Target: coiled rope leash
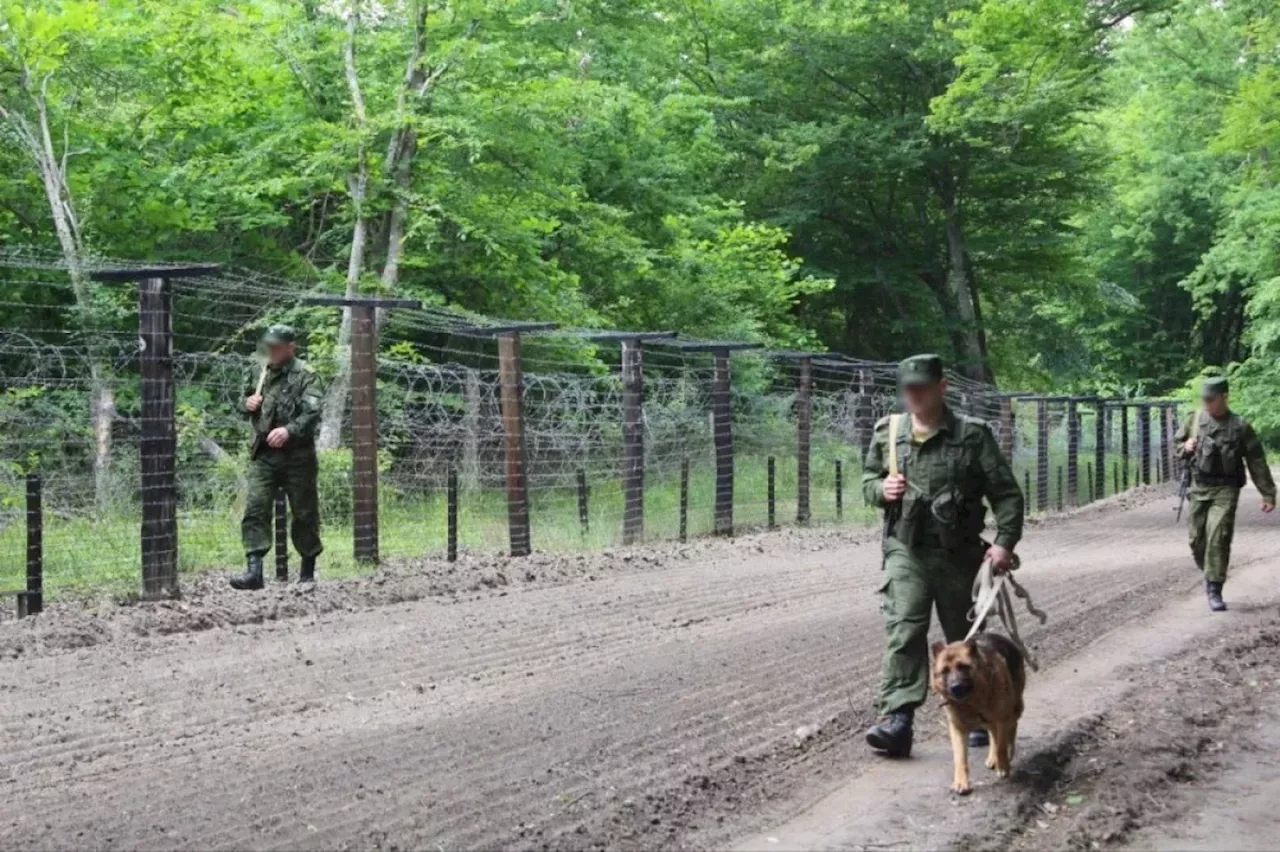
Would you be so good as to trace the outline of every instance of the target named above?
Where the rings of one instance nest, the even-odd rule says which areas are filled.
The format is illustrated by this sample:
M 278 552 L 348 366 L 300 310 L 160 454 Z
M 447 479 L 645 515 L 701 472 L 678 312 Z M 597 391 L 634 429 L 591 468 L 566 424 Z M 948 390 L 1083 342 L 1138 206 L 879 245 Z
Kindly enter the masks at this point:
M 1010 571 L 995 574 L 989 559 L 984 559 L 973 585 L 972 595 L 975 604 L 968 615 L 973 624 L 965 638 L 967 642 L 980 630 L 993 607 L 1008 636 L 1022 654 L 1029 667 L 1038 672 L 1038 664 L 1019 636 L 1013 602 L 1010 592 L 1025 601 L 1026 609 L 1043 624 L 1047 621 L 1047 614 L 1035 606 L 1028 592 L 1013 577 Z M 1014 568 L 1019 564 L 1018 556 L 1014 555 Z

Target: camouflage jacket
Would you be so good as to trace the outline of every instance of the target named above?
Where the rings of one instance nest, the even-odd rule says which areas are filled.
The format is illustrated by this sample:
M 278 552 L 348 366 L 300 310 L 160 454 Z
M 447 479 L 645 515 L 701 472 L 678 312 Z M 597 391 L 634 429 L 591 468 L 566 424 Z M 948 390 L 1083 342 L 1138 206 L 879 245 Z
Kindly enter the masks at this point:
M 1176 436 L 1180 454 L 1187 457 L 1180 447 L 1190 436 L 1193 418 L 1200 418 L 1196 451 L 1190 464 L 1192 475 L 1196 483 L 1209 486 L 1226 485 L 1242 488 L 1246 483 L 1246 471 L 1261 495 L 1270 502 L 1275 502 L 1277 491 L 1260 438 L 1249 422 L 1233 412 L 1228 412 L 1226 417 L 1220 420 L 1200 410 L 1185 419 Z
M 1023 535 L 1024 497 L 1007 459 L 1003 455 L 989 426 L 983 420 L 956 414 L 948 407 L 937 431 L 918 444 L 913 441 L 910 416 L 904 416 L 897 439 L 900 470 L 909 485 L 887 535 L 909 547 L 953 549 L 963 543 L 976 543 L 985 527 L 984 497 L 990 505 L 996 522 L 995 543 L 1012 551 Z M 888 475 L 888 416 L 877 422 L 865 461 L 862 482 L 866 504 L 888 509 L 883 497 L 882 482 Z
M 241 405 L 241 412 L 250 419 L 255 433 L 255 447 L 273 428 L 284 427 L 289 431 L 290 439 L 286 447 L 291 448 L 313 444 L 320 423 L 322 395 L 318 375 L 304 361 L 294 357 L 277 369 L 268 369 L 262 392 L 263 402 L 258 412 L 250 413 Z M 251 395 L 256 385 L 257 376 L 245 397 Z

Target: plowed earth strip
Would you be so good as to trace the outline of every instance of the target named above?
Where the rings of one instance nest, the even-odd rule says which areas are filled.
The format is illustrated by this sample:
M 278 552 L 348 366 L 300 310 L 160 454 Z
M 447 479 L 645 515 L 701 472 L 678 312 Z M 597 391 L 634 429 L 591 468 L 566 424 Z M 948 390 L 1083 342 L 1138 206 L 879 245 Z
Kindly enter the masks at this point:
M 692 561 L 601 574 L 597 580 L 482 594 L 457 602 L 433 598 L 366 609 L 102 644 L 72 652 L 0 661 L 0 844 L 12 848 L 455 848 L 721 845 L 778 820 L 872 762 L 856 733 L 868 721 L 883 639 L 875 592 L 880 582 L 878 544 L 825 538 L 817 551 L 796 546 L 804 537 L 765 536 L 703 551 Z M 1183 593 L 1198 581 L 1163 492 L 1037 525 L 1025 541 L 1023 578 L 1052 619 L 1047 626 L 1027 625 L 1027 639 L 1049 665 Z M 1246 505 L 1236 535 L 1236 565 L 1275 557 L 1277 524 Z M 793 732 L 804 725 L 821 731 L 798 748 Z

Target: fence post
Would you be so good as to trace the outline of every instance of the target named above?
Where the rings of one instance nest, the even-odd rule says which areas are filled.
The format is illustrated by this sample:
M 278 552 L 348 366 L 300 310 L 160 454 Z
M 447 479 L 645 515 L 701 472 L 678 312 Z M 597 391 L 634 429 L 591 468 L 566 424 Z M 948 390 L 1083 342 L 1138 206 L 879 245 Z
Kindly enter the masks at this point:
M 775 501 L 776 493 L 775 488 L 776 466 L 775 457 L 771 455 L 767 459 L 767 525 L 769 530 L 776 529 L 776 505 Z
M 1166 404 L 1160 409 L 1161 443 L 1161 479 L 1166 483 L 1170 481 L 1173 475 L 1172 441 L 1173 427 L 1173 408 L 1171 404 Z
M 506 479 L 510 548 L 511 555 L 517 557 L 529 555 L 531 551 L 531 539 L 527 485 L 526 458 L 523 425 L 523 383 L 520 332 L 501 333 L 498 338 L 502 418 L 504 428 Z
M 624 339 L 621 343 L 621 353 L 623 428 L 623 472 L 624 516 L 623 543 L 628 546 L 644 539 L 644 491 L 645 473 L 643 407 L 643 351 L 640 339 Z
M 576 473 L 577 501 L 581 533 L 585 538 L 589 533 L 589 493 L 585 469 L 578 469 Z
M 349 312 L 351 327 L 350 354 L 352 437 L 353 556 L 358 563 L 376 563 L 379 558 L 378 499 L 377 351 L 378 343 L 377 311 L 397 308 L 422 309 L 420 300 L 376 297 L 350 297 L 318 295 L 303 297 L 302 304 L 345 308 Z
M 1119 410 L 1121 425 L 1121 478 L 1127 490 L 1129 481 L 1130 457 L 1128 405 L 1122 402 L 1119 406 Z
M 807 524 L 811 520 L 810 499 L 810 466 L 812 411 L 811 389 L 812 383 L 812 358 L 805 357 L 799 360 L 799 375 L 796 405 L 797 409 L 797 523 L 801 525 Z
M 1137 407 L 1138 430 L 1138 439 L 1140 443 L 1140 459 L 1142 484 L 1149 485 L 1152 481 L 1152 470 L 1150 406 L 1145 403 Z
M 837 459 L 835 462 L 835 484 L 836 512 L 837 520 L 843 519 L 843 469 L 842 460 Z
M 1105 496 L 1105 474 L 1106 468 L 1107 420 L 1105 403 L 1099 398 L 1095 404 L 1096 417 L 1095 421 L 1095 446 L 1094 471 L 1096 478 L 1093 484 L 1095 499 L 1099 499 Z
M 1025 511 L 1029 513 L 1033 511 L 1032 500 L 1032 494 L 1030 484 L 1030 473 L 1029 469 L 1024 469 L 1024 483 L 1023 485 L 1025 505 Z
M 1063 468 L 1060 464 L 1057 468 L 1057 503 L 1056 507 L 1058 512 L 1063 512 L 1065 507 L 1064 500 L 1064 491 Z
M 452 562 L 457 561 L 458 541 L 458 477 L 457 470 L 451 465 L 447 473 L 447 561 Z
M 175 391 L 173 381 L 172 344 L 172 289 L 167 278 L 147 277 L 139 282 L 139 306 L 141 377 L 141 404 L 142 550 L 143 598 L 175 597 L 178 593 L 177 570 L 176 459 Z
M 857 375 L 858 389 L 853 410 L 853 433 L 854 445 L 861 463 L 865 463 L 866 456 L 875 427 L 874 409 L 872 403 L 872 391 L 874 387 L 874 377 L 871 370 L 863 368 L 858 370 Z
M 1119 494 L 1121 489 L 1120 466 L 1120 462 L 1115 462 L 1113 465 L 1113 495 Z
M 274 544 L 276 571 L 276 580 L 283 582 L 288 581 L 288 517 L 285 491 L 281 488 L 276 491 L 274 498 Z
M 687 541 L 689 492 L 689 473 L 690 469 L 689 460 L 686 458 L 681 461 L 680 478 L 679 519 L 679 539 L 682 543 Z
M 177 560 L 175 393 L 173 379 L 173 305 L 172 280 L 216 273 L 220 267 L 208 264 L 180 267 L 161 267 L 103 270 L 90 274 L 91 279 L 98 281 L 138 281 L 141 414 L 140 460 L 142 500 L 141 547 L 142 565 L 142 595 L 145 600 L 178 595 Z
M 1037 504 L 1039 509 L 1043 511 L 1047 510 L 1049 506 L 1049 435 L 1048 400 L 1041 399 L 1037 403 Z
M 352 474 L 354 537 L 354 559 L 361 563 L 377 563 L 379 556 L 378 501 L 378 449 L 376 395 L 376 364 L 377 334 L 375 308 L 368 304 L 351 306 L 351 395 L 352 417 Z
M 1094 476 L 1094 468 L 1092 462 L 1088 462 L 1087 464 L 1088 480 L 1087 478 L 1089 500 L 1090 504 L 1096 500 L 1096 490 Z
M 1069 505 L 1077 508 L 1080 504 L 1079 468 L 1080 423 L 1077 400 L 1073 398 L 1066 402 L 1066 412 L 1068 432 L 1067 479 L 1067 491 L 1069 495 Z M 1058 501 L 1063 502 L 1061 495 Z
M 1004 457 L 1012 462 L 1014 446 L 1014 420 L 1012 398 L 1002 395 L 999 399 L 1000 447 Z
M 18 595 L 17 604 L 17 616 L 21 618 L 38 614 L 43 610 L 43 528 L 42 481 L 39 474 L 33 472 L 26 475 L 26 541 L 27 545 L 26 566 L 26 590 Z
M 716 473 L 714 529 L 717 535 L 733 536 L 734 464 L 730 386 L 730 350 L 726 348 L 714 349 L 714 371 L 711 397 L 716 464 Z

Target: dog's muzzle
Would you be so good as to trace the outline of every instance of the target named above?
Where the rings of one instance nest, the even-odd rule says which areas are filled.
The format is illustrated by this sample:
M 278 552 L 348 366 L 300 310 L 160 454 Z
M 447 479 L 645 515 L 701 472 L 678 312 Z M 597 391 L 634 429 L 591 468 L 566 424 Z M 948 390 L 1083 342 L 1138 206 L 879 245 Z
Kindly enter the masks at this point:
M 952 682 L 947 685 L 948 694 L 951 698 L 959 700 L 967 697 L 973 690 L 973 684 L 968 682 Z

